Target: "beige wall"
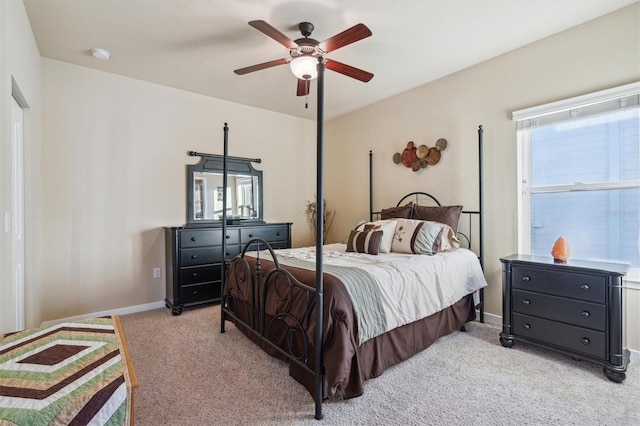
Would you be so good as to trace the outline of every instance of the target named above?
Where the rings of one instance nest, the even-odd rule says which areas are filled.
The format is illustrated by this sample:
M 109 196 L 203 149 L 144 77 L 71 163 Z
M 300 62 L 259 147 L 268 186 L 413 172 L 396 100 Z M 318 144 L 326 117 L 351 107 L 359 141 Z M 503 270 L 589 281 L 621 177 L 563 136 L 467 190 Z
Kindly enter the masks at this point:
M 0 332 L 4 325 L 13 322 L 4 316 L 11 312 L 3 307 L 16 302 L 9 296 L 12 286 L 12 248 L 11 233 L 5 231 L 5 214 L 12 212 L 11 157 L 11 94 L 19 91 L 22 102 L 26 101 L 23 126 L 24 156 L 25 167 L 24 174 L 25 192 L 24 197 L 25 246 L 33 248 L 37 245 L 36 239 L 40 232 L 39 216 L 40 150 L 40 116 L 41 112 L 40 89 L 40 56 L 22 0 L 0 0 L 0 224 Z M 25 290 L 27 322 L 33 323 L 39 313 L 40 305 L 37 295 L 40 290 L 40 270 L 38 266 L 38 250 L 28 250 L 25 255 L 25 263 L 31 265 L 25 273 Z
M 338 212 L 331 239 L 340 240 L 359 218 L 366 218 L 368 213 L 368 151 L 374 151 L 374 208 L 379 209 L 395 205 L 401 195 L 416 190 L 431 192 L 445 204 L 463 203 L 467 209 L 477 209 L 477 126 L 484 125 L 485 272 L 490 286 L 486 291 L 486 311 L 501 316 L 501 266 L 499 258 L 517 251 L 516 133 L 511 111 L 640 80 L 640 5 L 636 3 L 611 14 L 503 55 L 327 123 L 326 133 L 328 166 L 326 199 L 330 206 L 337 206 Z M 431 146 L 441 137 L 450 142 L 438 165 L 415 172 L 392 162 L 393 153 L 402 151 L 408 141 Z M 640 351 L 640 324 L 636 313 L 640 310 L 640 290 L 626 290 L 627 304 L 626 340 L 629 347 Z
M 303 214 L 305 200 L 314 197 L 315 177 L 309 173 L 308 163 L 298 159 L 315 158 L 315 122 L 262 110 L 48 59 L 42 59 L 43 137 L 42 188 L 42 223 L 45 230 L 37 246 L 42 247 L 42 268 L 46 277 L 40 297 L 47 302 L 41 307 L 41 320 L 50 320 L 159 301 L 164 299 L 164 226 L 181 226 L 186 221 L 186 164 L 198 163 L 199 158 L 186 156 L 189 151 L 223 154 L 223 123 L 229 122 L 229 155 L 262 158 L 262 163 L 256 167 L 264 171 L 265 220 L 293 222 L 293 245 L 308 244 L 309 233 Z M 163 279 L 152 279 L 153 267 L 163 267 Z
M 21 0 L 4 0 L 0 2 L 2 26 L 0 33 L 0 105 L 1 153 L 6 152 L 9 141 L 8 113 L 11 75 L 15 77 L 29 102 L 26 156 L 27 264 L 27 327 L 43 321 L 159 301 L 164 297 L 164 279 L 152 279 L 152 267 L 164 267 L 162 227 L 185 223 L 185 165 L 196 161 L 185 154 L 187 150 L 222 153 L 222 123 L 230 122 L 231 155 L 263 158 L 260 168 L 265 171 L 265 218 L 269 221 L 294 221 L 294 246 L 310 244 L 311 240 L 303 213 L 305 201 L 314 197 L 315 123 L 47 59 L 40 60 Z M 375 207 L 379 209 L 396 203 L 398 195 L 415 190 L 430 190 L 446 204 L 462 202 L 469 209 L 477 209 L 477 125 L 485 126 L 485 255 L 488 281 L 487 311 L 501 316 L 500 257 L 516 251 L 515 129 L 509 113 L 514 110 L 640 80 L 640 6 L 636 4 L 612 14 L 327 123 L 326 130 L 326 197 L 329 207 L 339 211 L 329 240 L 340 241 L 356 220 L 368 214 L 368 151 L 375 153 Z M 439 165 L 414 173 L 390 160 L 410 140 L 431 145 L 442 136 L 450 142 Z M 627 346 L 640 351 L 640 291 L 627 291 Z M 5 212 L 10 195 L 5 155 L 1 155 L 0 205 Z M 2 233 L 0 286 L 6 283 L 8 242 Z M 40 113 L 42 109 L 42 140 L 40 144 Z

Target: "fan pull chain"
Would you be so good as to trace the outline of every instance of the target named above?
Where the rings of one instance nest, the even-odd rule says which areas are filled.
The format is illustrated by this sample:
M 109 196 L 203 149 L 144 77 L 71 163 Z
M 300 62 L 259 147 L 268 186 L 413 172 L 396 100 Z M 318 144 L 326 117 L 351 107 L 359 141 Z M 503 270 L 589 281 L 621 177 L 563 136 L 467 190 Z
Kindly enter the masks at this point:
M 305 109 L 308 109 L 308 95 L 309 94 L 305 95 Z

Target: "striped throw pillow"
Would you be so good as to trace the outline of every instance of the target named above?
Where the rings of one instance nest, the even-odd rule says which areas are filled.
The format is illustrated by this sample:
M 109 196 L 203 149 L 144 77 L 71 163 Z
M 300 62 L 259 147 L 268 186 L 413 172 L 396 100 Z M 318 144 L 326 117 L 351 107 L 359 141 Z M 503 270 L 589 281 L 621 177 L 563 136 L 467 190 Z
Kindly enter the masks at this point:
M 379 253 L 383 235 L 383 231 L 351 231 L 347 244 L 346 252 L 352 252 L 365 253 L 373 255 L 377 255 Z

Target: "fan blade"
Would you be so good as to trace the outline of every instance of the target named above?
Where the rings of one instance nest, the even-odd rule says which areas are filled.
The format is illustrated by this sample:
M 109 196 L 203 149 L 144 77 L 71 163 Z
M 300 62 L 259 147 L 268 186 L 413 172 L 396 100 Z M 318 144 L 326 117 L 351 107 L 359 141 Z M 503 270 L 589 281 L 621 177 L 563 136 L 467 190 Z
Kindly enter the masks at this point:
M 280 59 L 267 62 L 235 70 L 233 72 L 239 75 L 242 75 L 256 71 L 280 65 L 288 64 L 288 60 L 283 58 L 284 59 Z
M 310 80 L 308 80 L 298 79 L 297 84 L 297 96 L 305 96 L 309 94 L 310 88 Z
M 366 25 L 360 23 L 320 43 L 319 46 L 323 51 L 328 53 L 372 35 L 372 33 Z
M 298 44 L 266 22 L 261 20 L 257 20 L 253 21 L 249 21 L 249 25 L 253 27 L 286 47 L 290 49 L 298 47 Z
M 334 60 L 327 60 L 325 64 L 326 68 L 331 70 L 353 78 L 364 82 L 368 82 L 373 78 L 374 74 L 368 72 L 345 64 Z

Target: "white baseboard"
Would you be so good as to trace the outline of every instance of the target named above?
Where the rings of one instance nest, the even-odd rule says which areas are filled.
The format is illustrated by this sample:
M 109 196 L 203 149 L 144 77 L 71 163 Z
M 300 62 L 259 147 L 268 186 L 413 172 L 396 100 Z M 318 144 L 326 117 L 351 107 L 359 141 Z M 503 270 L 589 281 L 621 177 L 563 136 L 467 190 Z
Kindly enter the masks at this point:
M 41 326 L 49 326 L 59 324 L 65 322 L 72 322 L 87 319 L 112 315 L 123 315 L 155 309 L 166 307 L 164 301 L 155 302 L 110 310 L 86 314 L 77 316 L 58 319 L 56 320 L 44 321 Z
M 495 324 L 502 325 L 502 317 L 494 314 L 486 313 L 485 311 L 485 319 L 484 317 L 485 322 Z M 629 349 L 630 353 L 630 362 L 640 362 L 640 351 Z M 477 316 L 479 316 L 479 311 L 477 311 Z

